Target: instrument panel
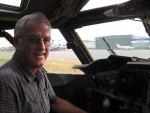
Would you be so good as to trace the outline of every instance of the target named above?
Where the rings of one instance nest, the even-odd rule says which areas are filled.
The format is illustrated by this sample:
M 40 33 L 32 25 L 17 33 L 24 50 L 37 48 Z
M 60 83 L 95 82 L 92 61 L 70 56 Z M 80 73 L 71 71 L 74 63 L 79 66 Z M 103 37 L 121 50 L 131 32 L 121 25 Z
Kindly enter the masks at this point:
M 87 92 L 89 103 L 89 109 L 90 113 L 149 113 L 150 111 L 150 100 L 148 96 L 150 96 L 148 89 L 149 89 L 150 85 L 149 86 L 150 83 L 149 71 L 134 69 L 123 69 L 119 70 L 103 72 L 96 73 L 93 77 L 93 79 L 91 85 L 88 87 Z
M 92 82 L 93 87 L 98 88 L 96 89 L 101 90 L 113 93 L 115 90 L 117 83 L 117 77 L 118 79 L 117 73 L 119 72 L 105 72 L 101 73 L 97 73 L 93 79 L 93 84 Z

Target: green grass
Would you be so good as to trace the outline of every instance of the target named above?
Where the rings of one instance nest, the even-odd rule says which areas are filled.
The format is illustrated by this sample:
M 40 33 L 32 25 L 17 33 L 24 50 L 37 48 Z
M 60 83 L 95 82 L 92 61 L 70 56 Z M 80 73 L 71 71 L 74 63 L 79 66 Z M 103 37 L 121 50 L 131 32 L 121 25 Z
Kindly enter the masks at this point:
M 72 66 L 81 64 L 80 61 L 76 60 L 72 60 L 60 59 L 53 59 L 49 58 L 49 60 L 48 58 L 44 66 L 43 67 L 49 72 L 63 73 L 76 74 L 82 74 L 83 72 L 79 70 L 76 70 L 72 69 Z M 7 62 L 12 56 L 8 56 L 4 55 L 5 56 L 0 55 L 0 66 Z
M 7 62 L 11 57 L 12 56 L 0 56 L 0 66 Z
M 75 65 L 77 65 L 81 64 L 79 60 L 73 60 L 59 59 L 47 59 L 47 61 L 43 67 L 49 72 L 56 72 L 60 73 L 58 72 L 65 73 L 70 73 L 75 74 L 73 73 L 77 74 L 81 74 L 84 73 L 79 70 L 75 70 L 71 68 Z

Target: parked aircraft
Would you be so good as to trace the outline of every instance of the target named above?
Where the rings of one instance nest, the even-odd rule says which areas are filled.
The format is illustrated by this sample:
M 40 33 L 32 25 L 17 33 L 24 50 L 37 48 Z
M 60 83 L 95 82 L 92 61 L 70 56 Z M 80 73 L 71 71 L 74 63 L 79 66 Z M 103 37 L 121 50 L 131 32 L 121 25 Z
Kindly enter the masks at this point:
M 59 40 L 55 42 L 55 39 L 54 42 L 51 46 L 50 50 L 53 51 L 66 50 L 67 48 L 66 43 L 61 41 L 62 40 Z
M 130 50 L 135 48 L 131 46 L 121 46 L 120 44 L 116 44 L 117 48 L 121 49 Z

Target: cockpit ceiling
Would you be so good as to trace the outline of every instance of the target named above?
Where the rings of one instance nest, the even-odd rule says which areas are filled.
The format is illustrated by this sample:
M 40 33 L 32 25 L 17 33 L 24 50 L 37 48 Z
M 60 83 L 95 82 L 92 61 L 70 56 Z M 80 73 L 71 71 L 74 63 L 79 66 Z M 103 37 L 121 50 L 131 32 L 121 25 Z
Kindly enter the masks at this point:
M 2 23 L 6 22 L 10 23 L 14 23 L 20 18 L 24 15 L 29 14 L 35 12 L 41 12 L 45 14 L 49 19 L 52 23 L 57 20 L 58 20 L 57 22 L 58 24 L 62 24 L 68 20 L 69 19 L 73 17 L 78 14 L 83 7 L 88 1 L 89 0 L 35 0 L 26 0 L 22 1 L 21 7 L 17 8 L 16 7 L 12 7 L 5 5 L 1 4 L 0 7 L 0 21 L 2 21 Z
M 82 11 L 83 7 L 87 4 L 91 2 L 90 0 L 22 0 L 21 3 L 20 7 L 12 7 L 2 4 L 0 4 L 0 25 L 1 23 L 0 29 L 12 29 L 18 19 L 27 14 L 29 14 L 35 12 L 41 12 L 45 14 L 49 19 L 52 24 L 52 26 L 57 27 L 64 25 L 74 27 L 78 27 L 83 25 L 89 25 L 95 23 L 101 23 L 118 20 L 119 19 L 133 18 L 138 17 L 146 18 L 145 20 L 149 17 L 150 9 L 149 0 L 132 0 L 128 1 L 128 0 L 124 3 L 117 4 L 108 6 L 100 7 L 99 8 Z M 149 23 L 149 18 L 148 21 Z

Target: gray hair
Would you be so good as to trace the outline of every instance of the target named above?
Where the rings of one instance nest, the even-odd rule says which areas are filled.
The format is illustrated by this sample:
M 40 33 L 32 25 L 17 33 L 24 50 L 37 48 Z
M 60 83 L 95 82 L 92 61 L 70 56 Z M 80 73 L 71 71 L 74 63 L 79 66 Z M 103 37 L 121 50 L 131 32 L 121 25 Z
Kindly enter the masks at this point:
M 32 14 L 26 15 L 19 20 L 18 21 L 15 26 L 14 33 L 14 37 L 19 37 L 25 34 L 24 33 L 25 31 L 24 30 L 26 29 L 24 29 L 26 25 L 28 25 L 34 22 L 41 23 L 39 22 L 44 23 L 46 23 L 51 29 L 51 25 L 49 21 L 46 16 L 42 13 L 41 12 L 37 12 Z

